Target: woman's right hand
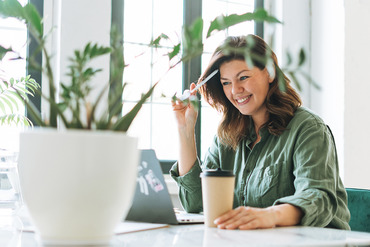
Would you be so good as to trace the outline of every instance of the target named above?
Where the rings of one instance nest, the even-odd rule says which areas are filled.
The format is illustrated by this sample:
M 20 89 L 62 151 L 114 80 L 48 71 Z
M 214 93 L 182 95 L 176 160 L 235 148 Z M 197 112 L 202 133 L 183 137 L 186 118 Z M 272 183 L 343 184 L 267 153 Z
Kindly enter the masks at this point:
M 178 125 L 179 131 L 184 131 L 190 134 L 190 133 L 194 133 L 195 126 L 197 118 L 198 113 L 198 109 L 195 109 L 193 105 L 191 103 L 180 101 L 182 100 L 177 99 L 176 101 L 172 101 L 172 106 L 176 119 Z M 191 90 L 196 86 L 193 82 L 190 86 L 190 90 Z M 192 95 L 196 95 L 195 91 Z
M 191 169 L 195 162 L 197 158 L 197 153 L 195 139 L 195 126 L 197 118 L 198 113 L 196 108 L 190 103 L 186 103 L 179 100 L 175 100 L 177 101 L 172 101 L 172 107 L 175 114 L 176 119 L 178 127 L 179 137 L 179 148 L 178 171 L 180 176 L 184 175 Z M 190 86 L 190 91 L 196 86 L 193 82 Z M 196 95 L 195 91 L 192 95 Z

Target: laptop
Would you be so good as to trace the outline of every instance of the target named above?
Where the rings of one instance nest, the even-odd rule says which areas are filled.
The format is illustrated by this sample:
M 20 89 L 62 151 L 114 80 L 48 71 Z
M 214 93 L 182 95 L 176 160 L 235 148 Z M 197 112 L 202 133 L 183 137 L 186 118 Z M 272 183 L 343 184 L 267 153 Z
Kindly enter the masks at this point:
M 153 223 L 160 223 L 176 225 L 178 224 L 199 223 L 204 223 L 204 216 L 201 214 L 191 214 L 184 212 L 179 212 L 175 211 L 170 195 L 168 191 L 159 161 L 156 156 L 155 151 L 151 149 L 147 149 L 145 150 L 141 150 L 141 160 L 138 169 L 137 185 L 132 205 L 126 217 L 126 221 L 133 221 Z

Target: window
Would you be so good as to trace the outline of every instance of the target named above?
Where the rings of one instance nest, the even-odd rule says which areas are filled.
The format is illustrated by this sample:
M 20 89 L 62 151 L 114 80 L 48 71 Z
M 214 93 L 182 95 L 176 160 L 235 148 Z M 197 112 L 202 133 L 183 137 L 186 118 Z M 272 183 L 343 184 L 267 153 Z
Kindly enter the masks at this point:
M 148 43 L 162 33 L 167 34 L 175 42 L 181 40 L 181 30 L 184 23 L 188 25 L 197 17 L 203 16 L 205 33 L 211 20 L 221 14 L 243 13 L 253 11 L 258 0 L 197 0 L 193 1 L 187 0 L 182 1 L 164 0 L 125 0 L 124 5 L 123 19 L 124 27 L 124 50 L 125 62 L 129 66 L 125 68 L 124 81 L 128 83 L 124 92 L 124 111 L 128 111 L 148 88 L 161 78 L 161 80 L 149 101 L 145 103 L 128 133 L 140 138 L 139 148 L 155 148 L 159 160 L 168 161 L 170 165 L 177 158 L 178 148 L 176 125 L 170 105 L 170 97 L 176 92 L 181 92 L 188 87 L 190 83 L 197 80 L 207 63 L 215 47 L 228 35 L 245 35 L 249 33 L 255 33 L 254 23 L 244 23 L 231 28 L 224 32 L 220 32 L 205 43 L 205 52 L 199 60 L 188 64 L 181 64 L 166 74 L 168 66 L 168 58 L 162 55 L 168 52 L 166 47 L 156 49 L 148 48 Z M 203 101 L 198 119 L 199 123 L 196 134 L 199 157 L 202 158 L 215 134 L 218 120 L 220 116 Z M 30 0 L 42 14 L 43 0 Z M 25 45 L 27 37 L 27 31 L 23 26 L 23 41 L 19 37 L 19 44 Z M 40 98 L 31 98 L 36 106 L 40 106 Z M 32 72 L 32 77 L 41 83 L 41 75 L 36 75 Z M 15 37 L 14 35 L 0 33 L 1 37 Z M 20 65 L 24 70 L 19 72 L 25 74 L 26 70 L 25 65 Z M 8 30 L 10 25 L 6 24 Z M 21 31 L 18 26 L 16 30 Z M 6 26 L 2 23 L 1 27 Z M 18 41 L 13 38 L 12 41 Z
M 181 40 L 181 29 L 184 23 L 188 25 L 192 20 L 201 15 L 204 20 L 204 37 L 211 21 L 220 14 L 239 14 L 253 11 L 255 7 L 255 0 L 213 0 L 193 1 L 153 0 L 146 1 L 142 0 L 124 2 L 124 39 L 125 45 L 124 50 L 126 63 L 129 64 L 124 73 L 124 82 L 128 83 L 124 95 L 124 100 L 127 108 L 140 98 L 141 93 L 145 91 L 160 78 L 162 78 L 151 98 L 143 107 L 128 133 L 140 138 L 139 148 L 155 148 L 158 157 L 162 162 L 162 167 L 165 172 L 177 157 L 178 151 L 178 141 L 175 121 L 170 104 L 170 98 L 174 93 L 183 91 L 192 82 L 197 80 L 209 60 L 214 49 L 227 35 L 244 35 L 255 32 L 255 26 L 253 22 L 242 23 L 216 35 L 205 42 L 205 51 L 200 60 L 178 66 L 165 75 L 165 71 L 168 67 L 167 57 L 161 56 L 166 53 L 166 47 L 161 50 L 149 49 L 147 45 L 153 39 L 162 33 L 168 34 L 173 42 Z M 196 131 L 198 154 L 202 159 L 216 132 L 217 124 L 220 118 L 219 114 L 206 103 L 202 102 L 198 119 L 199 123 Z
M 27 50 L 27 28 L 25 24 L 14 18 L 0 18 L 0 29 L 1 45 L 9 48 L 11 47 L 15 50 L 19 52 L 20 57 L 26 58 Z M 26 76 L 26 63 L 25 59 L 21 59 L 13 60 L 17 57 L 8 53 L 1 62 L 0 60 L 0 75 L 4 78 L 6 73 L 7 77 L 20 78 Z M 18 150 L 18 134 L 21 127 L 11 126 L 1 126 L 0 131 L 0 148 L 7 149 Z M 25 114 L 25 108 L 20 106 L 16 113 Z M 23 5 L 27 4 L 27 0 L 20 0 L 19 2 Z M 10 113 L 10 109 L 7 109 L 7 113 Z M 22 105 L 19 101 L 18 105 Z
M 176 126 L 170 106 L 170 99 L 161 95 L 171 96 L 176 92 L 181 92 L 182 88 L 181 84 L 182 80 L 181 64 L 166 74 L 168 66 L 168 58 L 162 55 L 168 52 L 166 48 L 150 49 L 147 45 L 162 33 L 168 34 L 171 40 L 178 41 L 180 38 L 183 16 L 183 5 L 182 1 L 165 0 L 140 0 L 138 1 L 125 1 L 124 6 L 124 53 L 125 61 L 128 66 L 125 70 L 124 75 L 124 82 L 128 83 L 125 89 L 123 97 L 125 101 L 124 110 L 129 110 L 140 97 L 143 92 L 147 91 L 152 84 L 162 78 L 149 101 L 142 108 L 130 129 L 129 133 L 140 138 L 140 148 L 152 148 L 156 150 L 157 156 L 161 159 L 175 159 L 177 151 L 177 142 L 174 138 L 176 135 Z

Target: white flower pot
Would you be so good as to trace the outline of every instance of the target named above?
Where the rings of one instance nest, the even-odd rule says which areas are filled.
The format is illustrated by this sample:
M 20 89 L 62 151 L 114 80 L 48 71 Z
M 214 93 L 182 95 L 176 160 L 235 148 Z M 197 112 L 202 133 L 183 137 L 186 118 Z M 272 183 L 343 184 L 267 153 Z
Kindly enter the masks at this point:
M 66 131 L 44 130 L 40 129 L 21 133 L 20 138 L 19 169 L 21 187 L 24 200 L 33 222 L 42 241 L 47 244 L 106 244 L 113 238 L 115 227 L 126 215 L 131 205 L 136 183 L 137 169 L 139 158 L 139 152 L 137 148 L 137 139 L 118 132 L 102 131 L 70 130 Z

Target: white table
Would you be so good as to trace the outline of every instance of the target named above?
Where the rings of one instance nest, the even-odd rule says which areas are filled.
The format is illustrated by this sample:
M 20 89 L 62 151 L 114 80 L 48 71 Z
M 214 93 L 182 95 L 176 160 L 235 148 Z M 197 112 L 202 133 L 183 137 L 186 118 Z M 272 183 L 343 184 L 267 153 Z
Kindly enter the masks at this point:
M 353 246 L 370 246 L 370 233 L 347 231 L 323 228 L 305 227 L 289 227 L 261 230 L 244 231 L 236 230 L 222 230 L 215 228 L 208 228 L 203 225 L 183 225 L 179 226 L 169 226 L 165 228 L 116 235 L 109 247 L 121 246 L 128 247 L 134 246 L 165 247 L 171 246 L 178 247 L 196 247 L 200 246 L 204 247 L 208 246 L 213 247 L 254 246 Z M 5 218 L 0 216 L 0 247 L 30 247 L 41 246 L 37 239 L 37 235 L 33 233 L 19 231 L 19 218 Z

